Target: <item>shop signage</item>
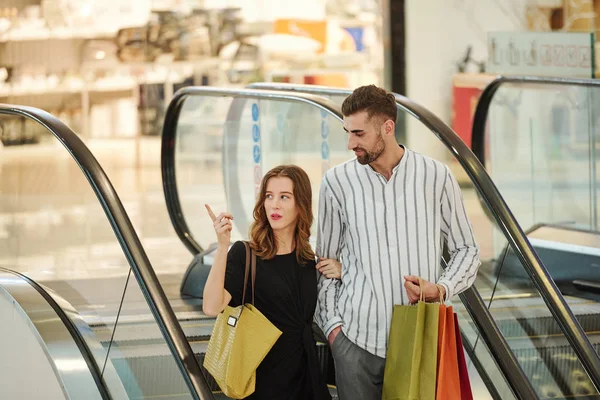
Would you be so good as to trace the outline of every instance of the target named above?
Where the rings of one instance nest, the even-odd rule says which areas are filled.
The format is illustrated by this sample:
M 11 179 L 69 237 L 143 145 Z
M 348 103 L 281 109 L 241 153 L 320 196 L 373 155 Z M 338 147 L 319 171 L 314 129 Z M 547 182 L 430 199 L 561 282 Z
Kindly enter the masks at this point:
M 511 75 L 527 75 L 590 78 L 594 77 L 594 33 L 566 32 L 490 32 L 488 36 L 488 58 L 487 71 L 494 74 Z

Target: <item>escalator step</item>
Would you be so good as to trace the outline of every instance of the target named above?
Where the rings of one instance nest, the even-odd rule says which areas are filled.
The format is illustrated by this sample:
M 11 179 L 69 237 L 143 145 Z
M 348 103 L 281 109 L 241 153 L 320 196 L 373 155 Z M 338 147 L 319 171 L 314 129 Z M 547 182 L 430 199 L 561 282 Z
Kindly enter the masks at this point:
M 551 316 L 543 316 L 545 317 L 508 319 L 507 320 L 497 319 L 496 322 L 503 335 L 508 339 L 514 337 L 550 335 L 561 335 L 562 331 L 555 319 Z M 585 332 L 590 334 L 591 341 L 595 333 L 600 332 L 600 319 L 598 314 L 583 314 L 575 316 L 578 320 Z
M 592 383 L 578 360 L 571 346 L 565 344 L 564 346 L 542 347 L 513 350 L 524 372 L 531 380 L 541 398 L 560 398 L 561 394 L 570 398 L 600 398 Z M 593 345 L 597 353 L 599 345 Z
M 217 392 L 221 390 L 216 382 L 212 376 L 204 367 L 204 363 L 205 353 L 197 353 L 195 355 L 199 365 L 200 365 L 203 374 L 209 386 L 210 390 L 214 391 L 212 392 Z

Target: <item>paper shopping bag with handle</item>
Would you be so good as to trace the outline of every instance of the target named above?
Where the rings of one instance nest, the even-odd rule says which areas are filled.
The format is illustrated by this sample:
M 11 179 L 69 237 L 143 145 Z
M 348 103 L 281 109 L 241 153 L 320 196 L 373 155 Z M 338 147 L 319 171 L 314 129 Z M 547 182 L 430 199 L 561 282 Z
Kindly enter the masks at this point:
M 438 335 L 439 303 L 425 303 L 421 289 L 421 298 L 416 305 L 398 305 L 394 306 L 384 373 L 383 392 L 382 400 L 435 400 Z M 419 287 L 423 287 L 422 282 Z
M 439 308 L 438 352 L 437 357 L 438 361 L 437 378 L 436 399 L 453 400 L 460 400 L 461 398 L 458 365 L 457 346 L 454 315 L 452 306 L 446 306 L 440 303 Z

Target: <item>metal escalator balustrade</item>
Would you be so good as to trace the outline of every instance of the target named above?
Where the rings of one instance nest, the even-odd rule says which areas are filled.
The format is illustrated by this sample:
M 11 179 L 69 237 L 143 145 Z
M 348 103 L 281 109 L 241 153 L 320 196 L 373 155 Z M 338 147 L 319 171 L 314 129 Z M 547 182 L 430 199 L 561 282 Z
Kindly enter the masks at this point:
M 84 338 L 85 333 L 84 323 L 73 315 L 74 311 L 65 300 L 49 292 L 42 286 L 22 274 L 0 267 L 0 302 L 3 330 L 1 337 L 3 359 L 8 361 L 3 367 L 0 397 L 7 398 L 34 396 L 34 392 L 30 388 L 14 387 L 14 381 L 18 382 L 29 377 L 30 372 L 34 371 L 36 382 L 50 398 L 60 398 L 62 394 L 66 398 L 113 399 L 124 399 L 124 390 L 118 390 L 119 385 L 118 378 L 110 366 L 105 376 L 93 357 L 90 346 L 99 343 L 90 338 Z M 40 351 L 46 357 L 36 358 L 36 350 Z M 54 377 L 49 376 L 45 371 L 53 371 Z M 107 384 L 105 380 L 111 381 L 110 392 Z M 17 328 L 23 323 L 28 329 Z

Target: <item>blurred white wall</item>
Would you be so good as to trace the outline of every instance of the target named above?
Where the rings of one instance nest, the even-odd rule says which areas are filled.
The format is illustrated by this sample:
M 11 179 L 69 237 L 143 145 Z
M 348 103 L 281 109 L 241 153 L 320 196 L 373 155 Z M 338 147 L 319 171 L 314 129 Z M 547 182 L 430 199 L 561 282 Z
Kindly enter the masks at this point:
M 456 63 L 462 59 L 469 44 L 473 47 L 472 57 L 479 61 L 487 60 L 487 31 L 509 31 L 526 30 L 525 10 L 528 0 L 406 0 L 406 65 L 407 95 L 411 98 L 429 109 L 450 125 L 452 120 L 452 77 L 457 71 Z M 446 150 L 435 137 L 414 118 L 408 118 L 408 147 L 442 160 L 446 157 Z

